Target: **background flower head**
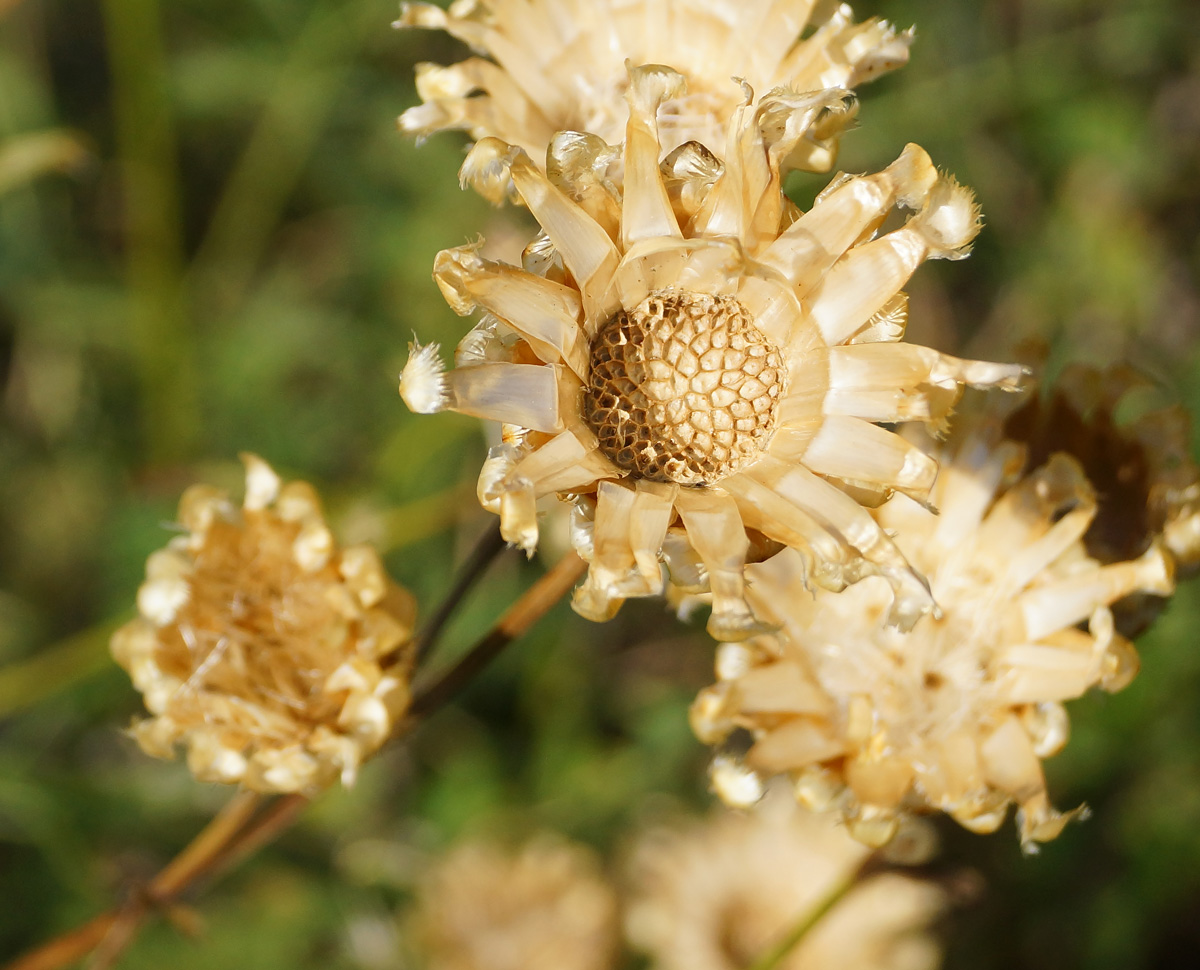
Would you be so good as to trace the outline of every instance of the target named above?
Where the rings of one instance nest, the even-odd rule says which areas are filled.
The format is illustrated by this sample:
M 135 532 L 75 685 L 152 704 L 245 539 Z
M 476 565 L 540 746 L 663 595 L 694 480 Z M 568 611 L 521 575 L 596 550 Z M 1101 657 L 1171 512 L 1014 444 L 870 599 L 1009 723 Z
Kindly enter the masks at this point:
M 641 836 L 626 865 L 630 899 L 625 916 L 627 935 L 637 948 L 651 955 L 660 970 L 740 970 L 758 962 L 850 880 L 868 858 L 869 850 L 851 838 L 833 818 L 801 812 L 785 792 L 776 791 L 749 812 L 719 811 L 703 822 L 652 829 Z M 802 941 L 777 965 L 783 970 L 929 970 L 941 964 L 940 946 L 927 930 L 946 905 L 945 891 L 933 884 L 894 871 L 865 876 L 809 930 Z
M 114 657 L 130 674 L 152 717 L 134 723 L 132 734 L 146 753 L 171 758 L 177 746 L 186 747 L 189 767 L 199 780 L 238 783 L 258 791 L 309 791 L 338 779 L 351 784 L 360 763 L 380 746 L 408 705 L 409 641 L 415 612 L 412 596 L 389 580 L 372 548 L 362 546 L 339 549 L 325 523 L 314 490 L 304 482 L 283 483 L 260 458 L 245 455 L 246 491 L 241 509 L 215 488 L 194 485 L 180 500 L 179 522 L 187 532 L 150 557 L 138 596 L 139 617 L 116 632 L 111 643 Z
M 809 0 L 745 0 L 736 4 L 711 0 L 457 0 L 447 11 L 428 3 L 404 3 L 396 26 L 444 29 L 482 54 L 448 67 L 423 62 L 417 69 L 417 89 L 423 103 L 400 116 L 401 130 L 422 135 L 446 129 L 466 129 L 475 140 L 494 136 L 524 149 L 540 167 L 557 132 L 568 130 L 591 133 L 614 145 L 623 139 L 629 114 L 627 65 L 666 64 L 681 74 L 681 84 L 661 106 L 660 130 L 664 151 L 694 140 L 719 154 L 723 151 L 727 126 L 743 98 L 740 83 L 762 93 L 779 88 L 801 93 L 827 91 L 843 93 L 906 62 L 913 31 L 899 32 L 879 17 L 856 24 L 848 4 L 815 4 Z M 826 109 L 811 120 L 804 136 L 793 143 L 782 167 L 829 171 L 836 156 L 838 138 L 855 116 L 854 101 L 830 96 Z
M 419 887 L 416 905 L 406 923 L 428 970 L 608 970 L 615 965 L 618 930 L 616 894 L 603 875 L 598 859 L 586 848 L 547 834 L 535 838 L 515 851 L 483 840 L 460 844 L 426 872 Z

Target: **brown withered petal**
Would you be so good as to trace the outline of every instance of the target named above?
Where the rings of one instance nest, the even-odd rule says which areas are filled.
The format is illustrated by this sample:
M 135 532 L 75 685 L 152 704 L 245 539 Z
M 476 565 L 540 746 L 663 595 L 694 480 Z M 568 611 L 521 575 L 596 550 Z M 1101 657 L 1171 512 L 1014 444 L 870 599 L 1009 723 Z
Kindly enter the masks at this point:
M 339 779 L 350 785 L 360 763 L 381 745 L 409 704 L 410 638 L 416 609 L 411 595 L 389 580 L 375 551 L 365 546 L 338 548 L 325 522 L 314 490 L 303 482 L 283 483 L 263 460 L 245 454 L 246 492 L 240 509 L 220 490 L 194 485 L 181 499 L 178 521 L 186 531 L 150 557 L 138 598 L 139 617 L 116 632 L 110 645 L 115 658 L 130 674 L 152 716 L 133 725 L 132 733 L 147 754 L 171 758 L 179 746 L 186 749 L 189 767 L 199 780 L 234 783 L 265 793 L 317 790 Z
M 503 537 L 531 554 L 538 542 L 537 502 L 557 494 L 576 505 L 573 544 L 591 568 L 572 605 L 590 620 L 609 619 L 626 598 L 660 594 L 664 561 L 676 586 L 712 592 L 711 632 L 720 639 L 738 639 L 766 629 L 745 600 L 742 567 L 777 542 L 801 551 L 815 582 L 837 589 L 865 575 L 883 575 L 895 592 L 893 621 L 909 625 L 932 604 L 924 581 L 851 492 L 878 500 L 893 490 L 925 498 L 936 474 L 936 461 L 879 423 L 918 422 L 940 427 L 965 385 L 1013 387 L 1021 367 L 962 360 L 902 342 L 907 310 L 902 287 L 925 259 L 963 257 L 979 228 L 979 213 L 970 192 L 936 169 L 923 149 L 909 144 L 894 163 L 876 175 L 838 177 L 803 214 L 781 193 L 781 165 L 830 96 L 777 91 L 740 106 L 731 124 L 723 163 L 692 142 L 661 159 L 661 108 L 684 84 L 677 71 L 654 65 L 630 70 L 628 123 L 622 149 L 591 136 L 563 131 L 552 143 L 549 176 L 521 148 L 486 137 L 468 154 L 461 177 L 493 196 L 514 187 L 545 231 L 527 250 L 524 269 L 484 259 L 474 244 L 439 253 L 433 274 L 449 305 L 462 316 L 483 310 L 479 323 L 458 346 L 455 369 L 443 372 L 436 348 L 414 346 L 399 387 L 408 406 L 421 414 L 448 409 L 503 423 L 503 442 L 490 452 L 477 487 L 481 504 L 499 515 Z M 625 176 L 621 187 L 594 177 L 600 159 L 620 158 Z M 898 208 L 911 213 L 896 229 L 878 232 Z
M 607 970 L 614 966 L 617 940 L 617 905 L 615 893 L 603 876 L 598 861 L 587 848 L 544 834 L 515 852 L 485 841 L 465 843 L 433 866 L 418 888 L 417 904 L 408 921 L 409 934 L 423 954 L 427 970 Z
M 993 831 L 1015 802 L 1023 846 L 1054 838 L 1073 814 L 1051 808 L 1041 762 L 1068 742 L 1069 722 L 1063 703 L 1096 686 L 1112 692 L 1126 686 L 1139 668 L 1134 646 L 1116 631 L 1109 605 L 1136 592 L 1165 596 L 1173 591 L 1173 558 L 1158 541 L 1134 559 L 1104 564 L 1089 555 L 1083 540 L 1096 515 L 1096 493 L 1073 457 L 1057 452 L 1037 468 L 1026 468 L 1023 446 L 1002 438 L 998 421 L 989 421 L 947 445 L 931 509 L 899 494 L 875 510 L 876 519 L 929 581 L 939 611 L 924 616 L 906 633 L 884 623 L 892 591 L 872 577 L 838 594 L 811 589 L 804 561 L 791 550 L 746 570 L 753 608 L 779 625 L 778 633 L 718 649 L 717 683 L 700 694 L 692 708 L 692 724 L 700 740 L 719 745 L 743 728 L 754 742 L 742 760 L 725 755 L 714 764 L 713 788 L 736 804 L 759 778 L 787 773 L 802 804 L 843 817 L 851 833 L 869 844 L 885 844 L 909 811 L 943 810 L 974 832 Z

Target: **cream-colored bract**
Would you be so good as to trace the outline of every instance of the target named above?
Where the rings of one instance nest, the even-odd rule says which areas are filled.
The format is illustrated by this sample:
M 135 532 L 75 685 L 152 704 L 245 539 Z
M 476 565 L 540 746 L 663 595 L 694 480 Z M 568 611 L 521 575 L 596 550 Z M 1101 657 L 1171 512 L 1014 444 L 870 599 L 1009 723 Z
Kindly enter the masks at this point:
M 736 727 L 750 730 L 755 742 L 739 767 L 762 778 L 786 772 L 794 779 L 797 798 L 812 808 L 839 813 L 854 835 L 873 845 L 888 841 L 906 811 L 942 810 L 973 831 L 990 832 L 1001 824 L 1011 803 L 1016 803 L 1022 844 L 1054 839 L 1070 817 L 1050 807 L 1041 762 L 1068 742 L 1068 717 L 1061 703 L 1097 686 L 1112 692 L 1126 686 L 1139 668 L 1133 645 L 1115 632 L 1109 605 L 1133 593 L 1168 595 L 1173 591 L 1172 560 L 1157 543 L 1136 560 L 1103 565 L 1087 555 L 1083 538 L 1096 513 L 1096 498 L 1078 463 L 1060 452 L 1036 470 L 1024 471 L 1023 451 L 989 422 L 962 440 L 943 466 L 932 496 L 940 516 L 899 494 L 875 511 L 878 522 L 929 580 L 941 613 L 922 617 L 909 633 L 884 624 L 891 595 L 886 585 L 871 578 L 837 595 L 806 590 L 804 562 L 791 550 L 746 570 L 754 609 L 779 624 L 779 633 L 719 648 L 716 685 L 702 692 L 692 707 L 692 724 L 700 739 L 719 745 Z M 719 768 L 730 776 L 730 758 L 724 755 Z
M 110 648 L 142 694 L 151 717 L 135 723 L 131 733 L 148 754 L 169 759 L 180 745 L 187 749 L 188 766 L 199 780 L 239 784 L 263 792 L 315 791 L 338 779 L 351 784 L 360 763 L 381 745 L 409 704 L 409 641 L 416 610 L 411 596 L 388 579 L 375 551 L 365 546 L 338 549 L 324 521 L 315 493 L 303 481 L 284 484 L 263 460 L 246 455 L 246 494 L 240 510 L 215 488 L 194 485 L 182 498 L 178 518 L 187 532 L 150 557 L 138 597 L 139 617 L 116 632 Z
M 883 575 L 896 593 L 892 618 L 908 625 L 932 605 L 928 589 L 885 532 L 849 492 L 878 501 L 895 489 L 923 499 L 935 479 L 935 461 L 875 422 L 943 422 L 964 384 L 1014 386 L 1020 367 L 965 361 L 902 342 L 906 312 L 902 287 L 924 259 L 964 256 L 979 223 L 971 193 L 935 170 L 924 150 L 911 145 L 883 173 L 835 179 L 806 214 L 798 212 L 780 190 L 780 166 L 828 96 L 774 93 L 740 107 L 731 121 L 725 163 L 691 142 L 660 160 L 657 110 L 678 91 L 683 79 L 666 67 L 631 69 L 629 126 L 620 152 L 593 136 L 562 132 L 552 143 L 550 174 L 543 173 L 520 148 L 489 138 L 477 143 L 463 166 L 463 179 L 488 193 L 512 185 L 545 231 L 526 251 L 526 269 L 484 260 L 472 245 L 440 253 L 433 276 L 458 314 L 485 311 L 479 325 L 459 344 L 455 368 L 444 373 L 430 367 L 428 348 L 417 348 L 400 381 L 408 402 L 442 400 L 453 410 L 503 422 L 506 441 L 492 450 L 479 481 L 481 503 L 500 515 L 503 536 L 531 553 L 538 543 L 537 499 L 559 492 L 577 505 L 572 542 L 591 567 L 573 602 L 578 612 L 597 621 L 611 617 L 625 598 L 662 592 L 661 559 L 679 586 L 712 591 L 711 632 L 720 639 L 744 638 L 764 628 L 744 600 L 742 568 L 752 548 L 781 542 L 798 550 L 809 582 L 836 589 L 869 574 Z M 733 335 L 717 326 L 667 360 L 629 359 L 625 395 L 611 369 L 612 340 L 596 336 L 621 313 L 654 327 L 693 326 L 706 301 L 711 297 L 744 336 L 747 319 L 783 363 L 766 394 Z M 644 447 L 647 422 L 657 454 L 674 447 L 688 476 L 645 478 L 635 468 L 671 469 L 672 462 L 630 463 L 628 448 Z M 583 399 L 604 362 L 604 407 L 620 411 L 598 437 Z M 725 455 L 738 448 L 737 461 L 708 463 L 712 476 L 697 482 L 695 454 Z M 883 222 L 899 206 L 914 213 L 901 227 L 875 238 Z M 598 174 L 614 155 L 624 163 L 623 189 Z M 772 425 L 766 430 L 738 408 L 769 407 Z M 663 319 L 666 306 L 686 307 L 688 319 Z
M 626 64 L 669 64 L 683 75 L 687 86 L 662 103 L 661 135 L 665 151 L 695 139 L 717 153 L 723 149 L 726 124 L 743 98 L 739 80 L 762 92 L 782 87 L 798 93 L 837 89 L 843 96 L 859 84 L 906 63 L 913 31 L 899 32 L 878 18 L 855 24 L 850 6 L 803 0 L 456 0 L 447 11 L 428 3 L 403 3 L 398 27 L 443 28 L 482 54 L 448 67 L 426 63 L 417 66 L 417 91 L 424 102 L 401 115 L 400 129 L 420 136 L 447 129 L 465 129 L 476 139 L 494 136 L 524 149 L 539 167 L 554 136 L 561 130 L 587 131 L 615 145 L 623 139 L 628 116 Z M 853 99 L 829 97 L 827 109 L 811 120 L 805 135 L 794 143 L 784 167 L 826 172 L 833 166 L 839 137 L 855 116 Z
M 785 792 L 772 791 L 762 804 L 747 812 L 720 812 L 701 822 L 649 830 L 637 841 L 626 868 L 630 894 L 625 916 L 627 937 L 662 970 L 735 970 L 756 965 L 857 872 L 870 853 L 831 818 L 800 812 Z M 941 964 L 941 948 L 928 929 L 947 904 L 945 890 L 897 871 L 863 877 L 777 965 L 782 970 L 932 970 Z M 932 848 L 932 836 L 923 844 Z

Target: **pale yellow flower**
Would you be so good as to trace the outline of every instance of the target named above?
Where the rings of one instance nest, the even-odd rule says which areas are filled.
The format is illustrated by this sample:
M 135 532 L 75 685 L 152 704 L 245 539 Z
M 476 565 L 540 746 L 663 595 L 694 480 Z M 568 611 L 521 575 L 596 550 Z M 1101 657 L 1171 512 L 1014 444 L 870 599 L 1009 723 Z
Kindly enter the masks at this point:
M 423 956 L 425 970 L 608 970 L 615 965 L 618 924 L 616 898 L 591 851 L 551 836 L 541 836 L 514 853 L 485 842 L 470 842 L 454 850 L 431 869 L 418 889 L 417 906 L 407 925 Z
M 170 758 L 178 745 L 186 748 L 189 767 L 199 780 L 233 783 L 264 792 L 316 790 L 339 778 L 351 784 L 360 763 L 381 745 L 408 706 L 409 640 L 415 611 L 412 596 L 389 581 L 375 552 L 367 546 L 338 549 L 324 521 L 315 493 L 305 482 L 283 483 L 262 459 L 245 455 L 246 493 L 240 510 L 221 491 L 205 486 L 192 486 L 181 499 L 178 519 L 186 532 L 147 560 L 147 579 L 138 592 L 139 617 L 116 632 L 111 643 L 114 657 L 129 672 L 152 716 L 133 725 L 132 733 L 147 754 Z
M 637 844 L 629 864 L 631 899 L 626 912 L 627 935 L 635 946 L 651 955 L 658 970 L 744 970 L 776 946 L 860 868 L 870 852 L 829 817 L 800 812 L 786 795 L 783 799 L 768 798 L 751 813 L 724 812 L 700 824 L 651 831 Z M 809 932 L 779 965 L 780 970 L 931 970 L 941 964 L 940 948 L 927 929 L 946 905 L 942 889 L 895 871 L 864 877 Z
M 558 493 L 572 497 L 577 509 L 574 545 L 592 567 L 573 604 L 587 618 L 607 619 L 625 598 L 661 593 L 660 556 L 680 586 L 712 589 L 712 634 L 730 640 L 762 629 L 743 598 L 743 564 L 785 543 L 802 551 L 812 580 L 837 589 L 867 573 L 882 573 L 897 591 L 895 618 L 908 623 L 931 604 L 926 587 L 871 516 L 835 481 L 876 502 L 893 489 L 923 497 L 933 483 L 937 464 L 922 451 L 871 422 L 942 422 L 965 384 L 1011 386 L 1021 368 L 965 361 L 901 342 L 907 313 L 902 287 L 923 259 L 963 257 L 978 229 L 978 214 L 970 192 L 935 170 L 924 150 L 910 144 L 893 165 L 875 175 L 838 178 L 803 215 L 781 193 L 779 164 L 825 104 L 825 95 L 772 94 L 739 109 L 724 164 L 692 142 L 660 161 L 657 109 L 680 89 L 681 77 L 666 67 L 633 68 L 628 94 L 631 114 L 623 151 L 576 132 L 555 137 L 547 175 L 520 149 L 491 138 L 477 143 L 463 167 L 462 177 L 491 195 L 513 185 L 545 231 L 527 250 L 524 269 L 483 259 L 474 245 L 443 251 L 436 260 L 434 277 L 456 313 L 484 310 L 482 321 L 458 346 L 455 369 L 442 374 L 436 347 L 415 347 L 401 380 L 401 394 L 416 412 L 449 409 L 505 423 L 505 441 L 490 453 L 479 482 L 480 501 L 500 516 L 504 537 L 530 552 L 538 544 L 537 500 Z M 914 213 L 902 225 L 876 238 L 883 221 L 899 206 Z M 602 177 L 608 162 L 623 163 L 623 190 Z
M 525 150 L 540 167 L 556 132 L 570 130 L 591 133 L 614 145 L 624 139 L 628 117 L 626 65 L 667 64 L 681 73 L 684 83 L 661 103 L 661 139 L 666 152 L 694 139 L 719 154 L 724 146 L 727 125 L 744 98 L 739 81 L 762 93 L 781 87 L 791 92 L 834 91 L 823 111 L 806 120 L 806 132 L 791 145 L 785 167 L 827 172 L 833 166 L 839 136 L 854 118 L 855 108 L 849 89 L 906 63 L 913 31 L 899 32 L 878 17 L 856 25 L 849 5 L 793 0 L 456 0 L 447 11 L 428 3 L 404 3 L 396 26 L 444 29 L 483 55 L 447 67 L 426 63 L 417 66 L 417 90 L 423 102 L 400 116 L 401 130 L 421 135 L 448 129 L 465 129 L 476 139 L 495 136 Z
M 944 466 L 931 496 L 940 514 L 899 495 L 876 510 L 879 523 L 930 581 L 940 613 L 922 617 L 908 634 L 884 625 L 891 595 L 887 585 L 871 578 L 838 595 L 805 590 L 805 563 L 790 550 L 748 570 L 751 603 L 782 626 L 778 634 L 718 649 L 718 683 L 702 692 L 692 707 L 692 725 L 702 740 L 718 744 L 739 726 L 751 732 L 753 745 L 736 771 L 722 758 L 717 787 L 740 803 L 756 777 L 788 772 L 802 803 L 838 812 L 856 836 L 874 845 L 888 841 L 900 817 L 910 810 L 943 810 L 975 832 L 993 831 L 1014 802 L 1023 845 L 1056 837 L 1069 817 L 1050 807 L 1041 762 L 1068 742 L 1068 717 L 1062 703 L 1096 686 L 1112 692 L 1126 686 L 1139 668 L 1134 646 L 1115 631 L 1108 605 L 1136 591 L 1165 596 L 1173 590 L 1172 558 L 1156 543 L 1135 560 L 1104 565 L 1089 556 L 1082 540 L 1096 513 L 1096 498 L 1077 461 L 1059 452 L 1033 471 L 1024 470 L 1022 446 L 1000 439 L 994 422 L 967 436 Z

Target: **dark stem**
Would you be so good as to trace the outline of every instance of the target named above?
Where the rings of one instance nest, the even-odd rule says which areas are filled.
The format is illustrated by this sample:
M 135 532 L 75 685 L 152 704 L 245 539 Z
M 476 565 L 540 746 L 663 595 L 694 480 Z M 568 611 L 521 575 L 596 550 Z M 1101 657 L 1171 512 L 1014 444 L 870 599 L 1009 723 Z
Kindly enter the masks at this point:
M 482 536 L 461 568 L 455 583 L 423 627 L 416 640 L 415 657 L 418 666 L 424 662 L 435 646 L 445 626 L 463 599 L 506 545 L 497 522 Z
M 521 636 L 560 599 L 568 592 L 586 569 L 586 564 L 572 551 L 561 560 L 518 600 L 493 628 L 447 671 L 431 684 L 416 693 L 409 712 L 409 722 L 421 719 L 446 704 L 501 652 L 511 642 Z

